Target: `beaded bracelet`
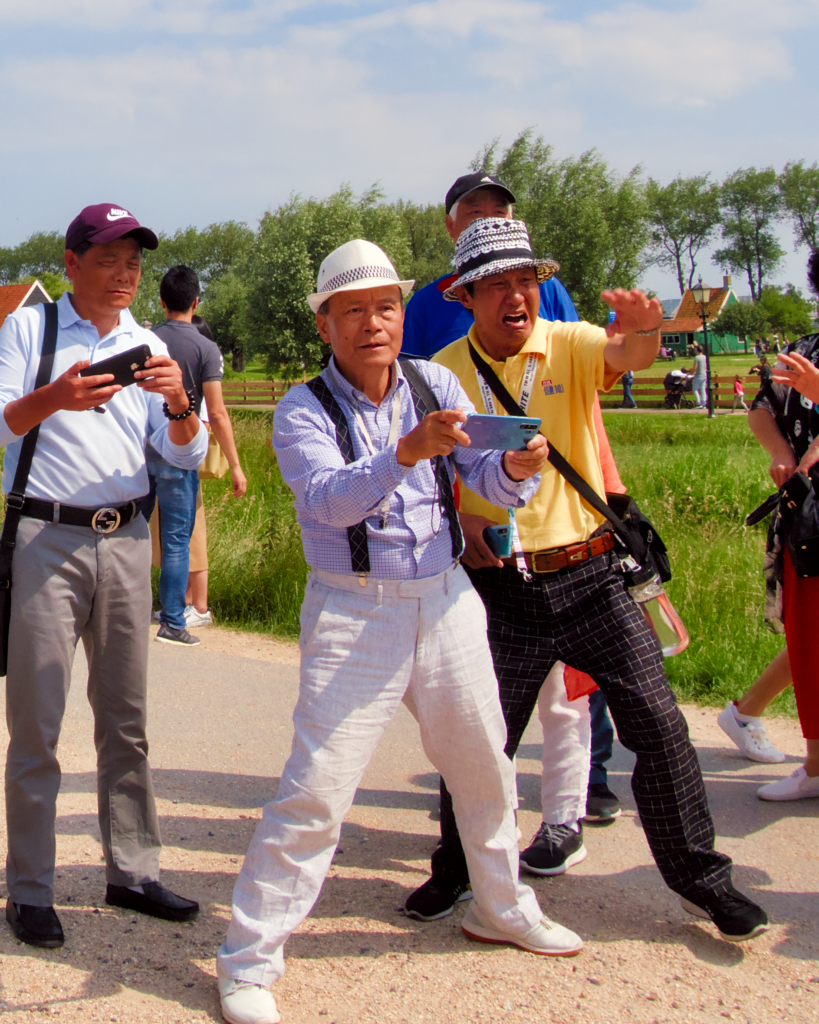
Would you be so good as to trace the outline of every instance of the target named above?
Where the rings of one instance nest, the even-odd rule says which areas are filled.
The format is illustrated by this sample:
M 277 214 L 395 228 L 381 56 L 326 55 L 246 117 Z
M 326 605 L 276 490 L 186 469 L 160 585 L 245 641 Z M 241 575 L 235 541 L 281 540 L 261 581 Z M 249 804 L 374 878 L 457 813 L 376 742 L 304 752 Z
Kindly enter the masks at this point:
M 191 390 L 185 392 L 189 400 L 189 406 L 184 412 L 175 414 L 170 412 L 167 402 L 163 402 L 163 411 L 165 416 L 172 421 L 180 421 L 185 419 L 192 415 L 195 410 L 195 391 Z

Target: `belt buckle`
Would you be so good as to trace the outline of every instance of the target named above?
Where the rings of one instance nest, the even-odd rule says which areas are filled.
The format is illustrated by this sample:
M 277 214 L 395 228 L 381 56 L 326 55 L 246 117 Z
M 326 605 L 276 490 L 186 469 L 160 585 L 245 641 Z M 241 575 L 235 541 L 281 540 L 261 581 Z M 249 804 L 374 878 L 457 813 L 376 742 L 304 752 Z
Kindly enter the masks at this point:
M 119 526 L 121 522 L 120 512 L 116 508 L 108 507 L 97 509 L 92 518 L 92 528 L 99 534 L 109 534 L 115 531 Z
M 531 557 L 532 572 L 539 574 L 546 574 L 561 571 L 558 569 L 538 569 L 536 566 L 536 559 L 540 556 L 547 558 L 552 555 L 559 554 L 565 550 L 563 547 L 555 547 L 557 548 L 543 550 L 533 553 Z

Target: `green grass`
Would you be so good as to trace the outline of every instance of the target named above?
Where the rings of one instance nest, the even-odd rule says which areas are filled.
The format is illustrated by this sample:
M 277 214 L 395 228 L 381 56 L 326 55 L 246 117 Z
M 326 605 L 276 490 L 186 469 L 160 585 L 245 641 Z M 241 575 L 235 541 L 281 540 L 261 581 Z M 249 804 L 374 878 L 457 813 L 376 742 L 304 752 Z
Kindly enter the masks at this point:
M 719 705 L 739 696 L 784 644 L 784 639 L 767 631 L 762 614 L 764 588 L 761 571 L 767 523 L 747 530 L 743 517 L 774 490 L 767 473 L 768 458 L 749 432 L 745 418 L 705 420 L 671 413 L 663 417 L 635 414 L 631 416 L 603 415 L 623 482 L 658 529 L 670 551 L 673 577 L 666 589 L 692 636 L 688 650 L 666 661 L 667 674 L 676 692 L 683 700 Z M 782 715 L 796 713 L 791 690 L 779 697 L 771 710 Z
M 745 418 L 708 420 L 670 413 L 664 417 L 637 414 L 604 416 L 622 479 L 661 533 L 671 553 L 673 578 L 667 588 L 691 635 L 689 650 L 665 662 L 674 689 L 683 700 L 719 705 L 740 695 L 784 643 L 766 629 L 762 618 L 763 590 L 761 568 L 766 526 L 746 530 L 743 517 L 771 492 L 766 456 L 750 434 Z M 205 482 L 210 564 L 210 600 L 219 624 L 292 638 L 298 635 L 298 616 L 306 573 L 291 494 L 281 480 L 269 442 L 272 412 L 233 411 L 235 433 L 249 483 L 248 498 L 236 502 L 229 494 L 229 480 Z M 773 707 L 777 713 L 794 714 L 793 698 L 789 690 Z

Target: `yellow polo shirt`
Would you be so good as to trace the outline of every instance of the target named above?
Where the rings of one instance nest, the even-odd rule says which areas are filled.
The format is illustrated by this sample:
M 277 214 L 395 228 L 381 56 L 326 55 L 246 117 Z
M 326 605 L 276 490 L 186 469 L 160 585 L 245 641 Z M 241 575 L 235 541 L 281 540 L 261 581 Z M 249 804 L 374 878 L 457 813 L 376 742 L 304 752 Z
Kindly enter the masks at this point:
M 607 339 L 604 329 L 585 322 L 574 323 L 554 322 L 538 319 L 532 334 L 518 353 L 504 362 L 493 361 L 481 347 L 474 324 L 467 335 L 480 356 L 490 364 L 515 400 L 519 401 L 527 359 L 531 353 L 538 353 L 538 364 L 527 414 L 542 418 L 542 432 L 602 498 L 605 494 L 596 432 L 593 421 L 593 404 L 597 390 L 609 391 L 621 376 L 619 372 L 606 373 L 604 354 Z M 576 543 L 589 538 L 604 519 L 584 503 L 573 487 L 548 463 L 541 472 L 541 485 L 532 500 L 516 514 L 523 550 L 533 551 Z M 478 413 L 486 411 L 466 338 L 460 338 L 432 357 L 456 375 Z M 508 522 L 508 511 L 493 506 L 460 483 L 460 508 L 464 513 L 479 514 L 498 523 Z M 507 415 L 496 399 L 496 413 Z

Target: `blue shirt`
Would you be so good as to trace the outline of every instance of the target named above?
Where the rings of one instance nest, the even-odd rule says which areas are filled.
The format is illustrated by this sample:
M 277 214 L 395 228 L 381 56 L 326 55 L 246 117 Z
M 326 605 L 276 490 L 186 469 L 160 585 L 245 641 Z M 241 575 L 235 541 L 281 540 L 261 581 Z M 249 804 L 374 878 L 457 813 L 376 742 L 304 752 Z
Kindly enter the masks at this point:
M 144 450 L 148 439 L 166 461 L 182 469 L 196 469 L 207 452 L 208 434 L 201 422 L 198 434 L 187 445 L 177 446 L 168 437 L 168 421 L 163 412 L 163 395 L 148 393 L 131 384 L 105 404 L 106 414 L 61 410 L 46 418 L 41 424 L 26 492 L 28 496 L 89 508 L 125 503 L 148 494 L 149 486 Z M 166 346 L 155 334 L 140 327 L 127 309 L 120 313 L 118 326 L 102 338 L 90 321 L 80 319 L 67 292 L 58 300 L 58 335 L 51 380 L 56 379 L 78 361 L 87 359 L 94 363 L 145 342 L 155 355 L 167 354 Z M 43 340 L 45 318 L 43 305 L 35 305 L 10 314 L 0 330 L 0 414 L 6 404 L 33 392 Z M 0 445 L 6 445 L 2 486 L 7 494 L 11 489 L 23 439 L 13 433 L 0 415 Z
M 394 364 L 391 387 L 378 407 L 350 384 L 332 363 L 333 373 L 322 375 L 348 419 L 356 461 L 345 466 L 332 421 L 307 385 L 294 386 L 277 405 L 274 418 L 273 444 L 283 478 L 294 493 L 306 561 L 313 567 L 342 574 L 353 574 L 347 527 L 366 520 L 371 570 L 374 578 L 406 580 L 429 577 L 444 571 L 453 561 L 449 523 L 440 508 L 430 460 L 422 460 L 413 467 L 399 465 L 396 456 L 397 442 L 388 443 L 394 396 L 398 396 L 401 411 L 398 438 L 407 434 L 418 424 L 413 401 L 399 363 Z M 539 487 L 540 475 L 519 483 L 510 479 L 501 467 L 503 453 L 456 446 L 449 462 L 454 462 L 465 485 L 499 507 L 523 507 Z M 462 408 L 467 415 L 476 411 L 453 374 L 442 366 L 426 362 L 417 367 L 435 394 L 442 409 Z M 371 438 L 375 454 L 370 453 L 354 414 L 358 411 Z M 380 529 L 381 509 L 389 494 L 389 514 L 385 529 Z
M 406 307 L 404 323 L 402 354 L 430 358 L 447 345 L 467 335 L 474 322 L 473 314 L 459 302 L 451 302 L 444 299 L 440 283 L 445 281 L 448 288 L 453 275 L 449 274 L 437 279 L 414 294 Z M 568 292 L 556 277 L 551 277 L 540 285 L 540 301 L 539 318 L 552 321 L 577 322 L 579 319 Z

